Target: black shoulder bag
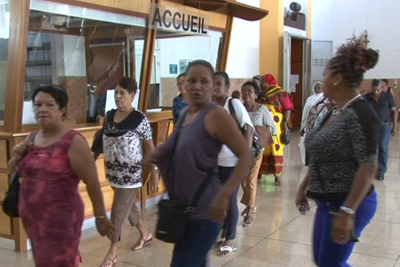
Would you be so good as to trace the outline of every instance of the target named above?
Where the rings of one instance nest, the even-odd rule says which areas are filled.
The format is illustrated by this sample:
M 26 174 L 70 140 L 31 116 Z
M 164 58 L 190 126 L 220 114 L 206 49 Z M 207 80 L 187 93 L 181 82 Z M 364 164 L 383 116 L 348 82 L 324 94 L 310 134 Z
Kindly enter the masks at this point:
M 19 190 L 20 184 L 19 179 L 20 177 L 18 172 L 18 168 L 17 165 L 11 177 L 8 191 L 6 192 L 6 196 L 4 200 L 2 205 L 3 211 L 5 214 L 12 218 L 18 218 L 19 216 L 18 208 L 19 200 Z M 34 132 L 29 135 L 29 146 L 26 151 L 23 157 L 26 155 L 30 148 L 30 146 L 33 142 L 37 132 Z
M 162 199 L 158 204 L 159 212 L 159 216 L 156 229 L 156 238 L 168 243 L 181 243 L 185 242 L 185 233 L 187 224 L 190 216 L 194 213 L 196 206 L 202 195 L 206 187 L 211 180 L 212 172 L 213 174 L 215 168 L 214 168 L 208 172 L 206 177 L 195 194 L 195 195 L 191 204 L 185 204 L 175 200 L 167 199 Z M 170 189 L 173 176 L 171 171 L 172 165 L 172 160 L 178 140 L 180 127 L 184 120 L 184 115 L 179 125 L 174 131 L 177 131 L 172 150 L 171 157 L 169 163 L 169 178 L 168 186 Z
M 103 153 L 103 138 L 104 130 L 107 129 L 111 128 L 110 125 L 109 121 L 113 121 L 114 119 L 115 111 L 117 110 L 111 110 L 106 113 L 104 117 L 104 121 L 102 129 L 98 130 L 95 134 L 94 136 L 92 145 L 91 150 L 94 153 L 100 154 Z
M 260 137 L 255 128 L 254 127 L 253 138 L 253 139 L 251 151 L 255 158 L 257 158 L 262 152 L 263 146 L 262 148 Z M 239 126 L 240 129 L 243 134 L 243 130 L 240 125 L 237 119 L 235 110 L 233 106 L 232 99 L 232 98 L 228 100 L 228 106 L 230 114 L 231 114 Z

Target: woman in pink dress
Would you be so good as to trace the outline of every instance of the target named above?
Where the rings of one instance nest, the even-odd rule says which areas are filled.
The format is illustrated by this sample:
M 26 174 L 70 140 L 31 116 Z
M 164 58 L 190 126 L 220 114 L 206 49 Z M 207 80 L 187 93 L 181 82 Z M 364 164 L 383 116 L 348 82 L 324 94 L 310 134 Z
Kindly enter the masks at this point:
M 81 179 L 86 184 L 88 193 L 92 202 L 98 232 L 103 236 L 112 232 L 114 228 L 106 214 L 103 198 L 98 179 L 95 164 L 87 142 L 78 132 L 68 129 L 63 122 L 68 104 L 68 97 L 66 92 L 62 87 L 54 85 L 43 85 L 34 91 L 32 99 L 34 106 L 35 117 L 41 128 L 36 135 L 32 145 L 25 141 L 15 146 L 13 150 L 13 157 L 8 164 L 11 171 L 17 164 L 23 180 L 20 187 L 19 210 L 24 226 L 32 244 L 36 267 L 62 266 L 71 267 L 78 266 L 81 260 L 79 249 L 82 225 L 84 217 L 84 206 L 78 190 L 78 185 Z M 22 156 L 27 152 L 26 157 Z

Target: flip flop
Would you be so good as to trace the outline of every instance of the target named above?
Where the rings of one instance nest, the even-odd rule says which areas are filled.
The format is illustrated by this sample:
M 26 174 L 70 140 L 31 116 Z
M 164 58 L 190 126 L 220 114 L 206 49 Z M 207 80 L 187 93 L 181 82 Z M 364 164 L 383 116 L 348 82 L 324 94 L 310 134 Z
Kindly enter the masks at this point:
M 253 221 L 253 217 L 249 216 L 245 216 L 244 218 L 243 225 L 242 223 L 243 227 L 249 227 L 251 226 Z
M 218 251 L 217 254 L 217 256 L 227 256 L 229 255 L 234 251 L 238 249 L 232 246 L 221 246 Z M 229 252 L 225 254 L 224 253 L 224 252 Z
M 149 233 L 146 238 L 146 239 L 139 238 L 136 243 L 131 249 L 131 250 L 136 251 L 141 249 L 146 246 L 151 244 L 152 242 L 152 235 Z
M 249 208 L 247 207 L 242 211 L 241 216 L 246 216 L 247 212 Z M 252 210 L 252 214 L 258 213 L 257 212 L 257 207 L 255 206 Z
M 243 211 L 242 210 L 241 216 L 245 216 L 247 214 L 248 208 L 247 206 Z
M 108 256 L 104 258 L 103 262 L 100 266 L 100 267 L 103 266 L 112 267 L 116 264 L 117 260 L 117 258 L 116 257 L 112 258 Z M 106 265 L 105 262 L 107 261 L 111 262 L 111 265 Z

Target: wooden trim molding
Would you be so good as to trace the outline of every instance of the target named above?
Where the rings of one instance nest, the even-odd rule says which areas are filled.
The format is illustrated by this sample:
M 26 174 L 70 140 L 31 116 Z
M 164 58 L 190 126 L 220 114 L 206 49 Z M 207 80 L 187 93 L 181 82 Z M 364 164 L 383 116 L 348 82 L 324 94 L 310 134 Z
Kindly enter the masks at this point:
M 134 10 L 133 9 L 135 3 L 129 3 L 128 0 L 120 1 L 122 0 L 114 1 L 108 1 L 108 3 L 104 1 L 76 0 L 49 0 L 49 1 L 72 5 L 80 7 L 93 9 L 102 11 L 106 11 L 120 14 L 133 16 L 145 18 L 148 18 L 148 5 L 149 4 L 145 3 L 139 12 Z M 144 0 L 136 0 L 136 2 L 143 2 L 147 2 Z M 128 9 L 124 9 L 124 5 L 126 8 Z
M 223 40 L 223 46 L 222 50 L 221 57 L 219 60 L 217 69 L 220 71 L 225 71 L 227 66 L 227 62 L 229 49 L 230 42 L 232 29 L 233 23 L 233 17 L 229 16 L 227 19 L 226 30 Z
M 27 33 L 29 21 L 29 12 L 30 0 L 20 0 L 18 1 L 10 1 L 10 32 L 8 48 L 7 69 L 7 77 L 5 98 L 4 129 L 5 132 L 19 132 L 22 124 L 23 101 L 24 99 L 25 75 L 28 33 Z
M 144 57 L 142 61 L 141 73 L 141 77 L 139 87 L 141 90 L 139 101 L 139 108 L 142 112 L 147 113 L 147 109 L 149 96 L 149 90 L 151 79 L 151 74 L 153 62 L 155 43 L 156 43 L 156 30 L 147 28 L 147 32 L 144 44 L 144 49 L 143 53 Z M 158 0 L 151 0 L 152 3 L 158 3 Z
M 255 21 L 260 20 L 266 16 L 270 13 L 266 10 L 258 8 L 248 5 L 240 3 L 235 0 L 171 0 L 174 2 L 180 3 L 184 5 L 188 6 L 202 10 L 226 15 L 239 18 L 250 21 Z

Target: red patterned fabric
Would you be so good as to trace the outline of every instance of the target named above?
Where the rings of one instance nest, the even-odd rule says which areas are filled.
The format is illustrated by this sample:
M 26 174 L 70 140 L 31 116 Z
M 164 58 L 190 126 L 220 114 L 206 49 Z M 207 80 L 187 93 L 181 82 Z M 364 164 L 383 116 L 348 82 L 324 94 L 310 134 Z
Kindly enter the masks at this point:
M 23 178 L 20 189 L 19 211 L 27 233 L 32 243 L 36 267 L 63 266 L 75 267 L 79 265 L 81 259 L 79 249 L 79 245 L 81 237 L 81 229 L 84 217 L 84 206 L 78 191 L 78 184 L 80 180 L 76 175 L 71 168 L 68 154 L 68 150 L 74 137 L 80 133 L 74 131 L 70 131 L 61 138 L 61 140 L 49 146 L 43 147 L 37 147 L 33 146 L 26 156 L 21 162 L 19 166 L 20 173 Z
M 292 98 L 290 94 L 289 94 L 284 90 L 278 86 L 275 86 L 268 88 L 268 91 L 264 92 L 258 101 L 258 103 L 265 104 L 273 104 L 276 112 L 283 113 L 283 111 L 289 110 L 293 110 Z
M 266 74 L 262 76 L 261 75 L 262 80 L 266 81 L 265 82 L 271 86 L 276 85 L 277 85 L 277 81 L 272 74 Z

